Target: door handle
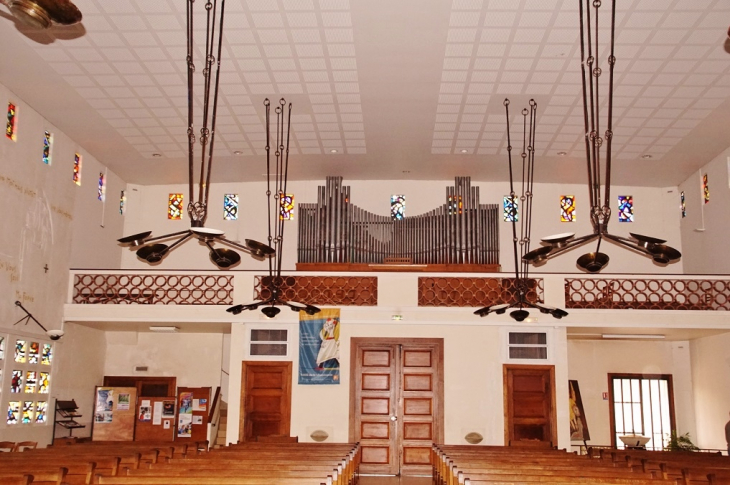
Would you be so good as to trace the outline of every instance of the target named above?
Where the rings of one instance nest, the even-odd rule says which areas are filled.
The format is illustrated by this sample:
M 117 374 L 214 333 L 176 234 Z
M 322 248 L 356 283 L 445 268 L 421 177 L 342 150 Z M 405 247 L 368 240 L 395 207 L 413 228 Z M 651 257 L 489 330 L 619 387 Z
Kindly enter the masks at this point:
M 392 416 L 391 415 L 390 420 L 394 422 L 397 421 L 397 416 Z

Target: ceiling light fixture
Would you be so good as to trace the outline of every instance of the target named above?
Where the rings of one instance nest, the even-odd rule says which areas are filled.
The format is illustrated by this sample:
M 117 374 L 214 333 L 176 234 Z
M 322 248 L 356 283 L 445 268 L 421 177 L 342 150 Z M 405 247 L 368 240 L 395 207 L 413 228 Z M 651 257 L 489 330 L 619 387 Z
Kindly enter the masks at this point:
M 461 149 L 460 152 L 463 153 L 468 153 L 468 150 L 466 149 Z
M 239 249 L 257 258 L 264 258 L 273 254 L 275 249 L 257 241 L 246 239 L 245 246 L 225 238 L 223 231 L 204 227 L 208 212 L 208 203 L 213 160 L 222 47 L 223 25 L 225 2 L 220 2 L 220 12 L 217 3 L 210 0 L 205 1 L 206 19 L 205 53 L 203 73 L 203 98 L 202 121 L 200 132 L 200 159 L 199 176 L 197 180 L 198 195 L 196 200 L 194 189 L 195 181 L 195 147 L 196 139 L 194 127 L 194 85 L 196 68 L 194 58 L 197 47 L 194 41 L 193 14 L 194 0 L 187 0 L 187 51 L 188 149 L 188 178 L 189 200 L 187 211 L 191 220 L 191 228 L 186 230 L 155 237 L 148 231 L 119 239 L 121 244 L 136 250 L 137 257 L 150 264 L 158 263 L 177 247 L 193 237 L 208 247 L 211 261 L 219 268 L 224 269 L 237 265 L 240 261 L 239 253 L 231 249 L 213 247 L 216 242 Z M 160 243 L 150 244 L 156 241 L 170 239 L 174 237 L 180 237 L 170 245 Z M 267 143 L 267 169 L 269 161 L 269 147 Z M 277 146 L 277 163 L 279 160 L 279 151 Z M 267 110 L 268 117 L 268 100 L 266 100 Z M 215 25 L 219 17 L 219 26 Z
M 597 239 L 596 250 L 580 256 L 577 260 L 577 265 L 585 271 L 592 273 L 601 271 L 609 262 L 609 255 L 599 252 L 601 243 L 604 239 L 620 246 L 651 257 L 655 263 L 662 265 L 678 261 L 681 257 L 681 252 L 665 244 L 666 240 L 630 233 L 631 239 L 610 234 L 607 229 L 611 214 L 611 199 L 610 195 L 613 127 L 613 94 L 615 57 L 614 42 L 616 0 L 611 0 L 610 52 L 607 60 L 609 68 L 607 122 L 604 140 L 600 135 L 600 116 L 599 81 L 602 71 L 594 56 L 603 50 L 599 48 L 598 13 L 602 4 L 601 0 L 586 1 L 584 10 L 584 1 L 580 0 L 580 40 L 584 123 L 585 129 L 585 141 L 590 209 L 590 217 L 593 233 L 575 239 L 575 233 L 560 234 L 541 239 L 545 246 L 532 250 L 523 257 L 525 261 L 538 265 L 559 254 Z M 606 142 L 605 153 L 605 177 L 603 181 L 603 200 L 601 200 L 602 170 L 601 151 L 604 141 Z M 591 5 L 594 9 L 594 25 L 591 25 Z
M 69 0 L 0 0 L 0 4 L 5 5 L 9 10 L 16 20 L 25 25 L 33 28 L 46 29 L 50 28 L 53 24 L 66 25 L 72 25 L 82 21 L 82 15 L 78 8 Z
M 600 336 L 604 339 L 629 339 L 652 340 L 660 340 L 665 339 L 665 335 L 659 334 L 603 334 Z
M 560 156 L 566 156 L 567 154 L 568 153 L 564 151 L 561 151 L 557 152 L 557 155 Z
M 239 156 L 243 154 L 243 152 L 239 150 L 235 150 L 234 152 L 233 150 L 233 154 Z
M 262 279 L 262 286 L 261 295 L 265 300 L 248 304 L 240 304 L 227 308 L 228 312 L 237 315 L 246 310 L 254 310 L 263 306 L 261 312 L 269 319 L 276 317 L 280 311 L 279 306 L 285 306 L 296 312 L 303 311 L 310 315 L 319 314 L 320 309 L 312 305 L 283 299 L 287 297 L 295 298 L 296 294 L 287 295 L 284 286 L 284 280 L 281 276 L 282 257 L 285 221 L 282 216 L 282 202 L 287 190 L 287 181 L 289 158 L 289 146 L 292 106 L 290 102 L 287 106 L 283 97 L 275 109 L 276 117 L 275 132 L 276 136 L 274 173 L 270 161 L 270 103 L 267 98 L 264 102 L 265 106 L 267 177 L 268 219 L 268 246 L 259 243 L 263 248 L 272 249 L 273 253 L 269 259 L 269 274 Z M 272 178 L 275 185 L 272 191 Z
M 640 158 L 645 159 L 651 159 L 653 158 L 651 154 L 645 154 Z
M 20 301 L 15 301 L 15 305 L 21 309 L 26 315 L 13 324 L 16 325 L 24 321 L 26 326 L 31 320 L 44 330 L 46 334 L 52 340 L 59 340 L 64 334 L 64 330 L 48 330 L 22 305 Z
M 517 308 L 509 313 L 512 318 L 518 322 L 525 321 L 531 315 L 525 308 L 538 310 L 542 313 L 549 314 L 558 319 L 568 315 L 566 311 L 559 308 L 555 308 L 536 301 L 530 301 L 528 294 L 531 289 L 531 282 L 529 278 L 529 265 L 524 259 L 525 254 L 529 252 L 531 229 L 532 208 L 534 183 L 535 148 L 534 150 L 535 137 L 537 104 L 533 98 L 529 101 L 530 109 L 522 109 L 523 125 L 523 140 L 521 156 L 522 160 L 522 188 L 519 197 L 514 188 L 511 139 L 510 132 L 509 99 L 505 99 L 503 104 L 505 108 L 507 128 L 507 148 L 510 182 L 510 217 L 512 228 L 512 235 L 515 272 L 514 286 L 517 293 L 515 301 L 505 303 L 501 303 L 478 309 L 474 313 L 482 318 L 490 313 L 503 314 L 510 308 Z M 517 234 L 518 214 L 518 206 L 523 207 L 519 216 L 521 218 L 519 239 Z
M 152 157 L 158 158 L 162 157 L 162 154 L 158 153 L 152 153 Z
M 150 326 L 149 329 L 151 332 L 164 333 L 176 333 L 179 331 L 179 327 L 175 326 Z
M 330 153 L 338 153 L 338 150 L 336 149 L 332 149 L 331 148 Z

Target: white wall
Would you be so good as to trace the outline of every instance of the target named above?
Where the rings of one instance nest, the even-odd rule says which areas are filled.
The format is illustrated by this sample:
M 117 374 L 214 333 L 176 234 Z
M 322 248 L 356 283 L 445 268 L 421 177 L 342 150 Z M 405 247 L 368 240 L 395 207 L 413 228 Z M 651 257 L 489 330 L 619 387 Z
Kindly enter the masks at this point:
M 730 260 L 726 257 L 728 242 L 730 238 L 730 187 L 730 147 L 697 172 L 693 174 L 679 186 L 679 190 L 685 193 L 687 216 L 680 222 L 685 272 L 689 274 L 730 274 Z M 704 173 L 708 175 L 708 184 L 710 191 L 710 203 L 704 204 L 701 177 Z
M 695 443 L 702 448 L 721 449 L 727 449 L 724 432 L 724 425 L 728 422 L 730 410 L 730 355 L 727 351 L 730 347 L 730 332 L 719 335 L 693 340 L 691 346 L 692 377 L 694 382 L 694 398 L 696 410 L 696 416 L 697 430 Z
M 239 183 L 212 184 L 210 194 L 211 208 L 206 226 L 226 231 L 227 237 L 233 240 L 255 239 L 266 241 L 266 202 L 264 182 Z M 612 201 L 613 216 L 609 228 L 612 234 L 628 237 L 630 232 L 660 237 L 681 251 L 677 188 L 620 187 L 612 187 L 613 199 L 620 195 L 633 195 L 635 207 L 635 223 L 618 223 L 617 200 Z M 533 240 L 557 233 L 575 232 L 578 237 L 592 232 L 588 216 L 587 187 L 580 185 L 535 184 L 533 227 Z M 388 215 L 391 194 L 406 194 L 406 215 L 419 215 L 446 203 L 446 187 L 454 185 L 454 181 L 384 181 L 344 180 L 344 185 L 351 185 L 351 199 L 353 204 L 380 215 Z M 182 221 L 167 221 L 167 202 L 169 194 L 179 192 L 187 195 L 187 185 L 170 186 L 133 186 L 129 192 L 129 208 L 124 230 L 126 236 L 153 229 L 153 236 L 189 228 L 190 221 L 186 213 Z M 611 261 L 604 273 L 682 273 L 682 261 L 663 267 L 655 265 L 647 258 L 605 242 L 600 249 L 609 255 Z M 165 258 L 164 267 L 173 269 L 208 269 L 214 267 L 208 259 L 208 251 L 197 242 L 188 242 Z M 539 268 L 538 272 L 577 272 L 575 260 L 584 253 L 596 250 L 593 244 L 559 257 Z M 318 186 L 326 181 L 290 181 L 287 191 L 294 194 L 296 203 L 316 202 Z M 501 215 L 503 197 L 508 191 L 508 183 L 472 182 L 480 188 L 480 202 L 498 204 Z M 513 271 L 511 228 L 508 223 L 500 222 L 501 263 L 504 271 Z M 286 224 L 284 269 L 294 270 L 296 260 L 296 241 L 297 225 L 296 221 Z M 559 195 L 575 195 L 577 202 L 577 223 L 560 223 Z M 224 193 L 239 193 L 241 208 L 238 221 L 223 221 L 222 202 Z M 126 250 L 122 257 L 122 266 L 126 268 L 142 268 L 150 266 L 138 260 L 133 252 Z M 244 255 L 239 269 L 264 270 L 267 266 Z
M 680 434 L 689 432 L 692 437 L 696 436 L 692 378 L 690 364 L 689 341 L 663 342 L 612 341 L 592 340 L 578 340 L 570 339 L 568 345 L 569 379 L 578 381 L 590 436 L 589 445 L 610 445 L 610 401 L 602 399 L 602 393 L 608 392 L 608 373 L 658 374 L 671 374 L 673 378 L 676 422 L 677 430 Z

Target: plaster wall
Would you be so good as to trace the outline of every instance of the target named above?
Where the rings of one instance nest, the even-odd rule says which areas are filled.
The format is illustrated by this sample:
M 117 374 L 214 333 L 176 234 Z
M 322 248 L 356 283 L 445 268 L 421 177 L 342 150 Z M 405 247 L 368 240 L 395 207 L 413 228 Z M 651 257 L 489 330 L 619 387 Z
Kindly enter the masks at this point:
M 245 238 L 266 241 L 266 211 L 265 182 L 211 184 L 210 192 L 211 210 L 205 226 L 223 230 L 229 239 L 242 242 Z M 618 223 L 617 200 L 612 201 L 613 216 L 609 227 L 613 234 L 628 237 L 629 231 L 663 238 L 681 251 L 677 187 L 663 188 L 617 186 L 612 188 L 612 194 L 634 196 L 635 223 Z M 536 184 L 533 209 L 532 240 L 558 233 L 575 232 L 578 237 L 592 232 L 588 216 L 587 189 L 583 185 Z M 390 181 L 344 180 L 343 184 L 351 186 L 351 199 L 353 204 L 379 215 L 389 215 L 391 194 L 406 194 L 406 216 L 422 214 L 446 203 L 446 187 L 454 185 L 454 181 Z M 167 220 L 167 201 L 170 193 L 184 193 L 187 205 L 187 185 L 167 186 L 130 186 L 128 208 L 124 231 L 128 235 L 150 230 L 159 235 L 189 228 L 189 219 L 186 213 L 181 221 Z M 605 242 L 600 249 L 612 258 L 605 273 L 683 273 L 682 261 L 663 267 L 654 265 L 651 260 Z M 165 260 L 165 269 L 208 269 L 212 267 L 207 250 L 195 240 L 176 249 Z M 595 250 L 594 244 L 557 258 L 538 268 L 535 272 L 576 272 L 575 260 L 583 253 Z M 480 203 L 498 204 L 501 215 L 503 197 L 508 191 L 508 183 L 472 181 L 480 190 Z M 317 201 L 317 186 L 324 185 L 324 181 L 289 181 L 288 192 L 294 194 L 296 203 Z M 296 261 L 296 239 L 297 225 L 296 221 L 285 223 L 285 241 L 283 269 L 294 270 Z M 513 271 L 511 226 L 507 223 L 499 222 L 502 271 Z M 577 202 L 577 223 L 560 223 L 559 195 L 575 195 Z M 224 193 L 237 193 L 240 198 L 239 221 L 224 221 L 222 205 Z M 133 251 L 124 250 L 121 264 L 125 268 L 147 268 L 147 264 L 138 260 Z M 263 271 L 268 266 L 245 255 L 237 269 Z
M 689 341 L 657 342 L 583 340 L 569 339 L 568 344 L 568 378 L 578 381 L 590 436 L 589 444 L 598 446 L 611 444 L 610 426 L 610 402 L 602 398 L 602 393 L 609 391 L 608 373 L 649 374 L 669 374 L 673 376 L 675 410 L 677 431 L 681 434 L 689 432 L 692 436 L 696 435 L 692 377 L 690 366 Z

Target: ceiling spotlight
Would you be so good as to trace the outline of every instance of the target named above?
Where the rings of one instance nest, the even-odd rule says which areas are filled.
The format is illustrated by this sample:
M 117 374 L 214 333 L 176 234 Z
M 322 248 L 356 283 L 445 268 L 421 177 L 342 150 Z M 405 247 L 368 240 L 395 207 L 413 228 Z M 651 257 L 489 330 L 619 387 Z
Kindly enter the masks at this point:
M 152 157 L 158 158 L 162 157 L 162 154 L 160 153 L 152 153 Z
M 463 153 L 468 153 L 468 150 L 466 149 L 461 149 L 460 152 Z
M 557 152 L 557 155 L 560 156 L 566 156 L 567 154 L 568 153 L 564 151 L 561 151 Z
M 332 149 L 331 148 L 330 153 L 338 153 L 338 150 L 336 149 Z
M 651 154 L 645 154 L 640 157 L 643 159 L 651 159 L 653 158 Z
M 271 319 L 273 318 L 280 313 L 281 310 L 278 307 L 274 306 L 269 306 L 262 309 L 262 313 L 268 318 Z
M 401 172 L 404 174 L 408 174 L 412 172 L 409 170 L 405 170 Z
M 243 154 L 244 153 L 240 150 L 235 150 L 234 152 L 233 150 L 233 154 L 239 156 Z

